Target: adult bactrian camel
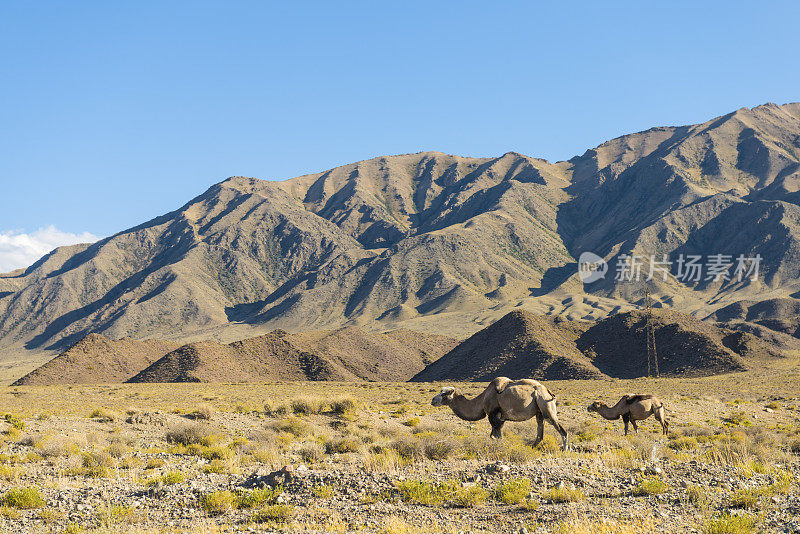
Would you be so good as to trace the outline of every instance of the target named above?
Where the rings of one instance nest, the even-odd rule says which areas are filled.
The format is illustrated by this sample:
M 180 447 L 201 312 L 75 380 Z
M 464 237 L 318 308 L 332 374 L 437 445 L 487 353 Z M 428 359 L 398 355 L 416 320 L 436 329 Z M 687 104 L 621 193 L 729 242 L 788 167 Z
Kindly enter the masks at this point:
M 563 449 L 567 448 L 567 433 L 557 418 L 555 396 L 542 384 L 534 380 L 526 379 L 513 381 L 503 376 L 494 379 L 484 391 L 476 397 L 469 399 L 452 387 L 445 387 L 432 399 L 432 405 L 436 406 L 447 405 L 459 418 L 469 421 L 477 421 L 487 416 L 492 427 L 491 438 L 499 440 L 502 436 L 502 426 L 507 421 L 523 421 L 536 417 L 537 421 L 537 437 L 533 444 L 534 446 L 543 440 L 545 418 L 552 424 L 561 436 Z
M 592 403 L 588 408 L 588 412 L 596 412 L 606 419 L 615 420 L 622 417 L 624 424 L 624 432 L 627 436 L 628 431 L 629 421 L 632 424 L 634 431 L 638 432 L 636 421 L 645 419 L 653 414 L 661 425 L 663 433 L 667 435 L 668 429 L 668 423 L 665 418 L 665 410 L 661 401 L 654 396 L 650 395 L 625 395 L 613 407 L 609 407 L 603 403 L 598 401 Z

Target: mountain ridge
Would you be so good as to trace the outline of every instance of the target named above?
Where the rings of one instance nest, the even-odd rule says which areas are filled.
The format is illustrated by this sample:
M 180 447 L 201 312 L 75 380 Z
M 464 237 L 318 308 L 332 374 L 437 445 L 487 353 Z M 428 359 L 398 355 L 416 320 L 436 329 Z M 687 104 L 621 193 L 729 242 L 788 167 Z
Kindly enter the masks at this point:
M 569 160 L 552 163 L 510 151 L 498 157 L 470 158 L 432 152 L 378 157 L 278 182 L 236 176 L 214 185 L 178 209 L 92 244 L 58 248 L 25 270 L 0 276 L 0 364 L 9 366 L 12 377 L 95 331 L 114 338 L 162 337 L 182 342 L 210 339 L 228 342 L 280 328 L 296 332 L 354 326 L 376 331 L 404 328 L 467 337 L 518 306 L 535 313 L 590 320 L 636 307 L 643 285 L 618 283 L 613 277 L 585 286 L 576 275 L 576 259 L 583 250 L 603 256 L 612 270 L 621 254 L 762 254 L 763 277 L 755 281 L 702 281 L 694 285 L 657 279 L 648 283 L 658 305 L 704 316 L 736 301 L 791 297 L 800 290 L 800 103 L 743 108 L 697 125 L 659 127 L 614 138 Z

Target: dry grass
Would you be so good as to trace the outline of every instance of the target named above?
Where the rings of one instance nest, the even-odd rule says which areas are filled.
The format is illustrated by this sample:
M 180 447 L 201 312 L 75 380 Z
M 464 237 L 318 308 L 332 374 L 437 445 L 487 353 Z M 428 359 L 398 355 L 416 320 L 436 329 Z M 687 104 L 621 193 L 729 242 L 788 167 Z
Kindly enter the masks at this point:
M 748 534 L 756 532 L 757 518 L 751 515 L 733 515 L 726 513 L 713 517 L 706 522 L 702 530 L 703 534 Z
M 5 428 L 18 433 L 5 436 L 0 458 L 0 477 L 13 487 L 30 485 L 32 473 L 55 472 L 60 477 L 39 485 L 41 494 L 49 499 L 54 487 L 127 484 L 149 492 L 147 486 L 181 492 L 196 485 L 206 486 L 194 509 L 206 512 L 205 523 L 197 522 L 195 532 L 236 519 L 244 527 L 263 521 L 256 529 L 295 530 L 307 525 L 323 529 L 329 519 L 330 531 L 413 532 L 476 530 L 471 526 L 432 520 L 433 516 L 479 518 L 491 525 L 498 510 L 508 510 L 533 533 L 536 518 L 546 515 L 554 520 L 538 526 L 540 532 L 654 532 L 658 527 L 640 528 L 647 520 L 600 520 L 597 510 L 625 510 L 630 492 L 646 496 L 660 493 L 654 480 L 667 484 L 669 509 L 688 518 L 736 506 L 759 514 L 778 509 L 771 497 L 795 494 L 800 435 L 795 420 L 800 404 L 784 396 L 779 410 L 762 416 L 764 403 L 738 384 L 738 405 L 723 394 L 727 385 L 715 377 L 707 380 L 647 380 L 647 389 L 680 390 L 685 396 L 661 394 L 674 418 L 670 438 L 655 433 L 656 425 L 642 425 L 639 435 L 622 436 L 620 422 L 605 422 L 585 412 L 587 382 L 547 383 L 561 398 L 575 401 L 558 407 L 560 416 L 572 433 L 573 451 L 561 452 L 559 439 L 548 425 L 543 443 L 534 449 L 535 423 L 507 423 L 502 441 L 489 440 L 486 420 L 470 423 L 456 419 L 449 410 L 430 407 L 430 398 L 439 385 L 309 383 L 295 389 L 285 385 L 170 385 L 171 397 L 154 385 L 39 389 L 20 388 L 26 395 L 4 396 L 14 414 L 3 418 Z M 323 471 L 336 470 L 390 474 L 385 483 L 398 481 L 393 490 L 368 490 L 362 498 L 339 490 L 334 483 L 316 482 L 302 493 L 315 507 L 281 508 L 282 503 L 255 493 L 237 491 L 237 484 L 253 470 L 272 470 L 301 463 Z M 598 487 L 540 489 L 555 482 L 547 473 L 573 469 L 578 475 L 602 481 L 607 475 L 622 479 L 657 465 L 668 471 L 673 466 L 736 467 L 731 475 L 751 489 L 741 492 L 693 486 L 682 489 L 674 478 L 644 479 L 615 492 L 598 494 Z M 86 407 L 67 416 L 58 409 L 64 397 L 117 412 L 135 404 L 141 416 L 161 412 L 162 426 L 86 418 Z M 95 516 L 107 530 L 143 520 L 142 529 L 158 530 L 148 515 L 137 511 L 130 517 L 103 507 Z M 360 522 L 341 503 L 355 500 L 376 504 L 381 512 L 371 524 Z M 487 481 L 481 469 L 495 461 L 519 470 Z M 615 389 L 640 390 L 634 381 L 598 382 L 612 397 Z M 750 426 L 730 423 L 739 411 L 758 414 Z M 400 500 L 416 512 L 402 520 L 391 519 Z M 733 521 L 719 515 L 699 528 L 724 528 Z M 195 414 L 209 404 L 213 426 Z M 480 383 L 460 385 L 469 396 L 481 390 Z M 529 475 L 544 470 L 545 482 L 531 483 Z M 6 506 L 3 513 L 9 518 L 26 512 Z M 67 519 L 54 516 L 50 520 L 61 532 Z M 692 397 L 692 389 L 717 398 Z M 318 505 L 335 508 L 327 517 Z M 79 426 L 86 439 L 69 431 Z M 672 506 L 678 500 L 689 513 Z M 44 411 L 53 414 L 50 418 L 37 418 Z M 583 514 L 571 518 L 565 509 Z M 200 421 L 186 421 L 185 413 Z M 251 408 L 263 402 L 264 410 Z
M 172 428 L 168 430 L 165 436 L 166 441 L 169 443 L 187 446 L 188 445 L 202 445 L 209 446 L 214 432 L 210 426 L 203 424 L 183 424 Z
M 40 508 L 45 505 L 45 501 L 41 496 L 38 489 L 34 487 L 29 487 L 25 488 L 12 488 L 5 493 L 2 498 L 3 505 L 16 509 L 20 509 L 24 510 Z

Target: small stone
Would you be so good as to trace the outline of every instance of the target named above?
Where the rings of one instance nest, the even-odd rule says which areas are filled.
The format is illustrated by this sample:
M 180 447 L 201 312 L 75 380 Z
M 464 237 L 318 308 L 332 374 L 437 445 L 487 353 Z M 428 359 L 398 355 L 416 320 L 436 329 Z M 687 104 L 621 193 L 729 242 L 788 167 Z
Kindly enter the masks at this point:
M 495 473 L 506 473 L 510 470 L 510 466 L 500 463 L 496 463 L 488 466 L 487 471 Z
M 518 534 L 528 534 L 528 532 L 527 528 L 523 527 L 519 529 Z

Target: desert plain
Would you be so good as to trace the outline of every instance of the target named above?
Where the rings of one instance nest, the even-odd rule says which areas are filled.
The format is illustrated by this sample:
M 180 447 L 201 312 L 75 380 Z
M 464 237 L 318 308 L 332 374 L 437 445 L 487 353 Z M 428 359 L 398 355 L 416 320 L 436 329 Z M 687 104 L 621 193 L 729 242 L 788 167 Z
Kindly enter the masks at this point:
M 198 532 L 533 533 L 601 532 L 678 532 L 729 533 L 800 531 L 800 386 L 797 356 L 790 356 L 772 367 L 699 378 L 670 378 L 546 381 L 558 398 L 559 418 L 570 433 L 570 449 L 562 451 L 552 426 L 546 426 L 544 442 L 532 448 L 536 422 L 506 423 L 503 440 L 490 440 L 487 419 L 471 423 L 457 419 L 447 407 L 435 407 L 429 402 L 445 383 L 281 382 L 258 384 L 146 384 L 14 386 L 0 390 L 2 445 L 0 452 L 1 529 L 5 532 L 125 532 L 148 533 Z M 623 436 L 621 421 L 606 421 L 585 408 L 596 399 L 612 404 L 624 393 L 652 393 L 666 405 L 671 432 L 665 437 L 653 417 L 639 424 L 639 432 Z M 482 391 L 486 383 L 451 383 L 469 397 Z

